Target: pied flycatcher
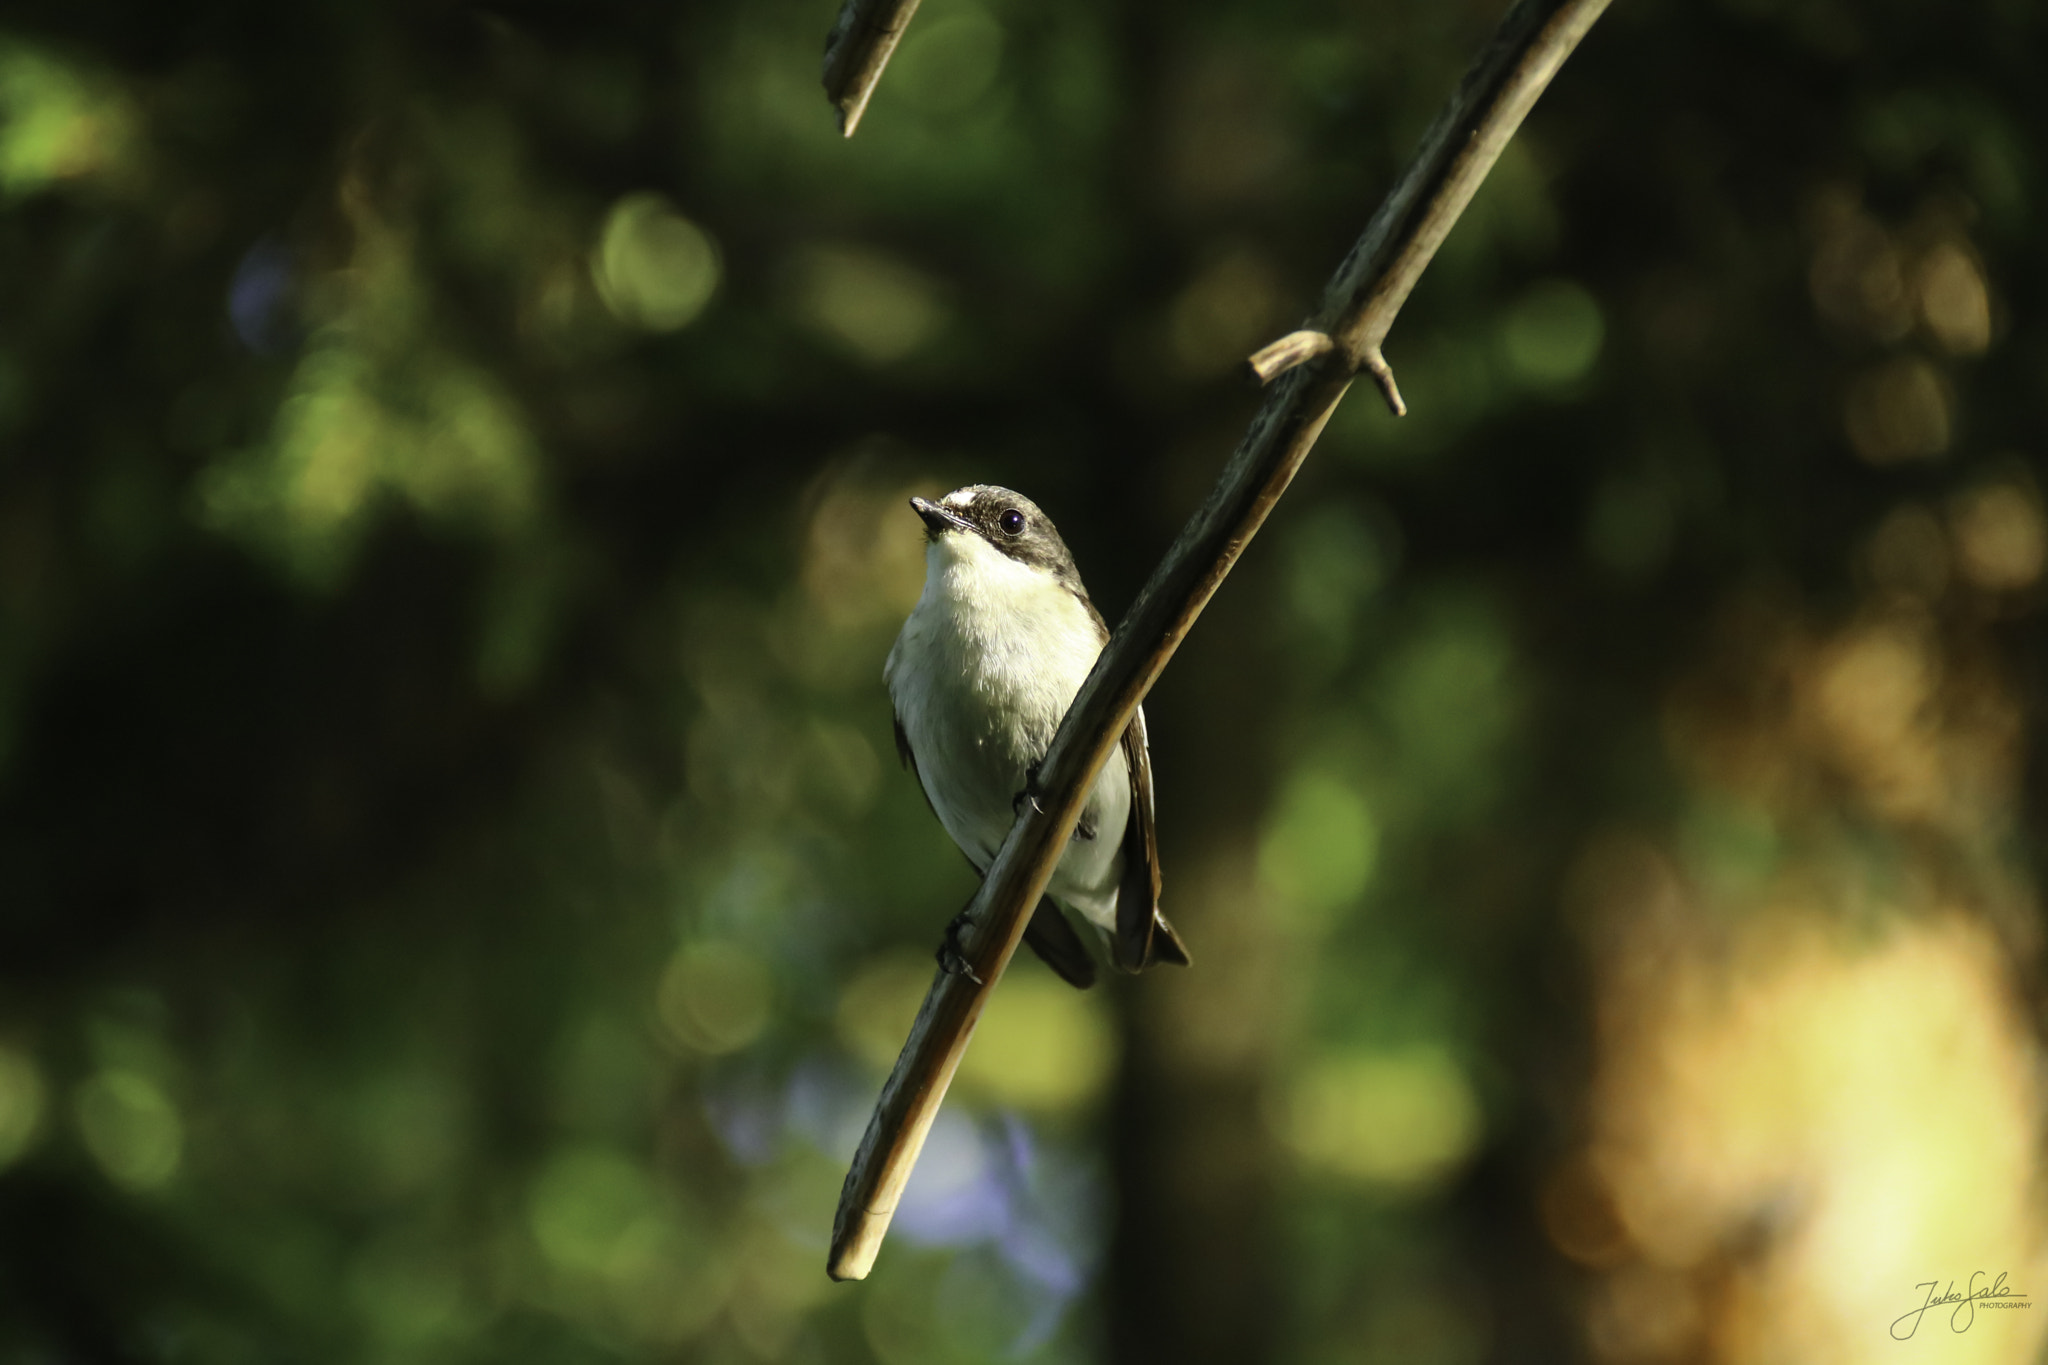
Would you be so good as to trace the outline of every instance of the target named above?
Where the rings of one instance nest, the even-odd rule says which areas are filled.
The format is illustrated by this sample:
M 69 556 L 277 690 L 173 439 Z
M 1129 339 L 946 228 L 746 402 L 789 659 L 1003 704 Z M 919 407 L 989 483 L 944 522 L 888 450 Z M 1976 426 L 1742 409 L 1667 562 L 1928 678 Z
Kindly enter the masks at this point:
M 898 753 L 915 772 L 935 814 L 977 871 L 987 873 L 1064 715 L 1110 636 L 1058 532 L 1030 500 L 1001 487 L 972 484 L 935 501 L 909 500 L 925 525 L 927 574 L 923 592 L 888 656 L 883 675 L 893 702 Z M 1187 949 L 1157 907 L 1159 886 L 1151 773 L 1143 708 L 1139 708 L 1097 779 L 1076 829 L 1025 932 L 1025 940 L 1062 978 L 1082 989 L 1094 983 L 1095 964 L 1059 907 L 1074 911 L 1101 933 L 1114 966 L 1133 973 L 1156 961 L 1187 964 Z M 948 970 L 965 970 L 955 939 L 965 918 L 955 918 L 938 953 Z

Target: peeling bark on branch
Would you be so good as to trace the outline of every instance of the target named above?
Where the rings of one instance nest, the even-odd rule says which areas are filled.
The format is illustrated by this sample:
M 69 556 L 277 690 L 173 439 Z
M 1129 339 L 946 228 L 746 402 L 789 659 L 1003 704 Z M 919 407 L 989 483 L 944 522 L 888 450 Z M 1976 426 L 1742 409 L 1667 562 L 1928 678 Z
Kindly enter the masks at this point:
M 827 1271 L 837 1280 L 867 1275 L 924 1140 L 990 993 L 1015 952 L 1029 918 L 1070 838 L 1087 793 L 1138 705 L 1287 486 L 1359 370 L 1369 373 L 1396 414 L 1405 410 L 1379 346 L 1416 281 L 1528 110 L 1610 0 L 1520 0 L 1508 14 L 1427 134 L 1416 156 L 1333 277 L 1310 326 L 1262 350 L 1250 364 L 1271 387 L 1209 499 L 1188 523 L 1129 610 L 1076 698 L 1039 769 L 1040 802 L 1024 808 L 972 902 L 962 950 L 975 978 L 938 971 L 848 1172 L 835 1222 Z M 893 10 L 906 20 L 914 0 Z

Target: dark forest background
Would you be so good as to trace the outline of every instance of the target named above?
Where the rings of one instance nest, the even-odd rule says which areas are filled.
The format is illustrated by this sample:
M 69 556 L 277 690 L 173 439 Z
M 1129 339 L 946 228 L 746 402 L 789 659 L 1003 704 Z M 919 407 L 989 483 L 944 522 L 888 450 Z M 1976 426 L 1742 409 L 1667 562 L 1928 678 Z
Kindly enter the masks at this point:
M 2038 1014 L 2043 393 L 2048 17 L 2021 0 L 1619 0 L 1543 100 L 1425 278 L 1386 347 L 1413 413 L 1398 421 L 1356 392 L 1149 702 L 1167 904 L 1196 964 L 1074 995 L 1028 960 L 1006 979 L 871 1280 L 830 1284 L 823 1251 L 844 1162 L 971 878 L 893 755 L 880 664 L 923 573 L 909 494 L 999 481 L 1046 507 L 1113 621 L 1208 487 L 1256 405 L 1242 356 L 1298 323 L 1498 15 L 1497 0 L 929 0 L 850 143 L 817 87 L 828 0 L 458 4 L 20 1 L 0 7 L 0 1361 L 1025 1362 L 1887 1361 L 1928 1276 L 2042 1282 Z M 2033 1360 L 2040 1314 L 1987 1314 L 1962 1338 L 1930 1318 L 1916 1347 Z

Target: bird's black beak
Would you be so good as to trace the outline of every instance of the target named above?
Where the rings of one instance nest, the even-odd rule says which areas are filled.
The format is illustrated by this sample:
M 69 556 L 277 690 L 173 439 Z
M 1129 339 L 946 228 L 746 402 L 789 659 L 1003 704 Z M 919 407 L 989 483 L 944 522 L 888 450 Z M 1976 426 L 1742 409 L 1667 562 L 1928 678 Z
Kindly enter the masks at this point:
M 924 522 L 928 540 L 934 540 L 949 531 L 971 529 L 970 523 L 941 504 L 918 497 L 912 497 L 908 501 Z

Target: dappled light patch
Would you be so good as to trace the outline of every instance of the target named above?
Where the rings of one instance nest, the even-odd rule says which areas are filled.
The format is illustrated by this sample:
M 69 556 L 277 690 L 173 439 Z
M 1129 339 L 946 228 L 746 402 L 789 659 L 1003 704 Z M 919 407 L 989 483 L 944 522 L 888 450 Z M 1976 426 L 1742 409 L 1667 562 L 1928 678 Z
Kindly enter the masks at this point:
M 942 286 L 925 272 L 872 249 L 833 243 L 808 246 L 790 262 L 788 277 L 793 306 L 809 326 L 865 364 L 887 366 L 906 359 L 936 337 L 948 321 L 950 310 Z
M 1258 348 L 1281 317 L 1283 286 L 1272 264 L 1256 251 L 1241 246 L 1221 252 L 1189 281 L 1171 301 L 1166 320 L 1166 349 L 1172 365 L 1189 378 L 1210 378 L 1240 367 L 1248 354 Z
M 913 27 L 889 67 L 892 87 L 915 111 L 940 120 L 970 112 L 992 92 L 1002 71 L 1004 29 L 987 8 L 966 2 Z
M 763 964 L 741 946 L 713 941 L 699 941 L 681 949 L 663 972 L 657 996 L 657 1012 L 670 1037 L 689 1049 L 713 1055 L 735 1051 L 752 1042 L 768 1024 L 773 999 L 771 982 Z
M 1983 354 L 1993 340 L 1993 302 L 1980 259 L 1967 234 L 1970 209 L 1945 198 L 1925 200 L 1912 220 L 1893 229 L 1863 206 L 1854 188 L 1830 183 L 1812 196 L 1807 215 L 1814 246 L 1808 285 L 1820 316 L 1840 332 L 1879 344 L 1903 341 L 1917 326 L 1950 356 L 1967 357 Z
M 374 1336 L 392 1349 L 418 1349 L 458 1339 L 477 1328 L 482 1316 L 466 1282 L 466 1269 L 457 1251 L 444 1240 L 418 1228 L 402 1228 L 370 1240 L 351 1256 L 345 1280 L 346 1299 L 359 1311 Z
M 1006 977 L 1005 989 L 991 1002 L 976 1027 L 975 1042 L 963 1060 L 955 1082 L 965 1100 L 1041 1112 L 1067 1112 L 1096 1101 L 1116 1069 L 1119 1044 L 1097 995 L 1078 992 L 1020 959 L 1015 977 Z M 880 1074 L 894 1062 L 935 971 L 929 955 L 888 954 L 872 960 L 855 975 L 840 995 L 836 1015 L 841 1037 L 863 1062 Z
M 1885 596 L 1901 600 L 1927 602 L 1937 601 L 1947 588 L 1952 569 L 1950 544 L 1941 521 L 1927 507 L 1909 501 L 1891 509 L 1871 532 L 1862 551 L 1862 564 L 1876 588 Z
M 81 1084 L 74 1095 L 74 1110 L 79 1130 L 88 1150 L 109 1177 L 120 1184 L 142 1191 L 163 1186 L 178 1173 L 184 1154 L 185 1133 L 177 1108 L 163 1090 L 149 1079 L 133 1071 L 114 1069 L 101 1072 Z
M 732 1271 L 708 1263 L 690 1214 L 664 1185 L 624 1155 L 593 1145 L 557 1151 L 536 1176 L 527 1198 L 528 1229 L 554 1279 L 549 1296 L 572 1315 L 652 1344 L 675 1345 L 703 1330 L 728 1294 Z
M 1933 246 L 1920 263 L 1916 284 L 1922 320 L 1940 345 L 1953 355 L 1968 356 L 1983 353 L 1991 344 L 1993 323 L 1990 298 L 1979 261 L 1961 244 L 1950 239 Z
M 1262 885 L 1290 915 L 1327 923 L 1353 906 L 1369 884 L 1378 849 L 1379 827 L 1368 804 L 1353 787 L 1331 774 L 1310 769 L 1296 772 L 1276 803 L 1260 846 L 1259 869 Z
M 1562 1252 L 1605 1271 L 1586 1305 L 1589 1340 L 1601 1360 L 1669 1359 L 1713 1337 L 1727 1343 L 1725 1359 L 1753 1359 L 1790 1351 L 1814 1361 L 1868 1359 L 1860 1347 L 1921 1302 L 1917 1283 L 1995 1265 L 2022 1286 L 2048 1270 L 2038 1253 L 2041 1214 L 2035 1188 L 2037 1048 L 2015 1016 L 1996 948 L 1980 926 L 1952 914 L 1889 921 L 1873 933 L 1848 931 L 1791 904 L 1720 933 L 1658 907 L 1610 905 L 1621 918 L 1601 948 L 1600 1047 L 1587 1166 L 1560 1174 L 1545 1202 L 1547 1226 Z M 2024 1315 L 1983 1313 L 1970 1343 L 1986 1359 L 2029 1359 L 2042 1329 Z M 1628 899 L 1633 892 L 1617 872 L 1589 872 L 1592 895 Z M 1636 877 L 1633 895 L 1686 896 L 1684 888 Z
M 621 322 L 652 332 L 672 332 L 692 323 L 709 303 L 719 283 L 721 267 L 717 246 L 701 227 L 689 220 L 657 193 L 639 192 L 620 199 L 608 212 L 591 259 L 592 272 L 604 302 Z
M 828 467 L 816 480 L 805 530 L 800 580 L 826 626 L 837 632 L 895 630 L 919 597 L 924 577 L 925 543 L 920 524 L 907 511 L 908 498 L 927 488 L 923 481 L 893 480 L 877 481 L 862 477 L 856 459 Z
M 1967 491 L 1952 507 L 1950 517 L 1961 575 L 1975 586 L 1992 591 L 2016 591 L 2033 586 L 2041 576 L 2048 553 L 2048 530 L 2038 496 L 2030 485 L 2001 481 Z
M 1600 305 L 1584 287 L 1567 279 L 1540 282 L 1517 301 L 1502 323 L 1501 348 L 1509 372 L 1520 382 L 1537 389 L 1557 388 L 1581 380 L 1598 360 L 1606 332 Z
M 1766 599 L 1732 603 L 1722 618 L 1719 649 L 1710 668 L 1685 682 L 1667 709 L 1667 734 L 1679 761 L 1708 782 L 1782 819 L 1826 803 L 1835 795 L 1831 780 L 1846 784 L 1840 794 L 1887 819 L 1921 822 L 1976 843 L 2004 823 L 2018 776 L 2013 742 L 2021 722 L 2002 679 L 1976 651 L 1956 650 L 1920 601 L 1877 606 L 1830 635 L 1818 635 Z M 1905 561 L 1904 542 L 1886 552 Z M 1928 569 L 1894 568 L 1924 576 Z M 1892 530 L 1893 537 L 1923 532 Z
M 428 520 L 491 538 L 509 539 L 533 525 L 540 513 L 538 455 L 527 417 L 496 375 L 433 339 L 426 317 L 429 307 L 411 235 L 365 204 L 356 215 L 357 251 L 351 265 L 311 288 L 328 312 L 306 343 L 266 441 L 217 461 L 201 484 L 201 512 L 209 527 L 252 543 L 307 583 L 332 587 L 343 579 L 364 536 L 387 499 L 405 504 Z
M 23 1157 L 40 1135 L 46 1102 L 46 1086 L 32 1056 L 14 1047 L 0 1047 L 0 1168 Z
M 0 195 L 14 198 L 65 185 L 125 189 L 140 173 L 144 120 L 131 94 L 109 75 L 7 34 L 0 32 Z
M 2038 514 L 2022 484 L 1990 483 L 1958 496 L 1947 517 L 1905 501 L 1879 519 L 1856 552 L 1869 595 L 1845 620 L 1818 626 L 1782 598 L 1738 597 L 1725 608 L 1715 640 L 1668 708 L 1666 738 L 1690 784 L 1691 811 L 1669 839 L 1615 825 L 1586 843 L 1566 884 L 1565 903 L 1593 970 L 1595 1072 L 1583 1108 L 1588 1132 L 1554 1168 L 1539 1205 L 1553 1246 L 1594 1273 L 1584 1303 L 1585 1340 L 1598 1360 L 1868 1360 L 1866 1342 L 1968 1330 L 1978 1359 L 2032 1360 L 2044 1331 L 2029 1314 L 1984 1312 L 1914 1327 L 1928 1287 L 2004 1273 L 2019 1293 L 2048 1270 L 2041 1256 L 2039 1042 L 2021 1004 L 2013 947 L 2038 943 L 2030 893 L 2001 849 L 2018 803 L 2020 714 L 2008 680 L 1976 638 L 1991 594 L 2037 575 Z M 2010 576 L 1964 570 L 1973 515 L 2018 566 Z
M 1315 1059 L 1297 1072 L 1274 1117 L 1282 1139 L 1296 1159 L 1312 1170 L 1369 1186 L 1399 1190 L 1441 1182 L 1475 1151 L 1482 1134 L 1478 1104 L 1471 1085 L 1456 1062 L 1439 1048 L 1356 1052 Z
M 1882 465 L 1936 458 L 1948 452 L 1952 437 L 1952 398 L 1946 382 L 1931 363 L 1916 357 L 1902 357 L 1863 369 L 1852 381 L 1844 398 L 1843 426 L 1855 453 L 1871 464 Z

